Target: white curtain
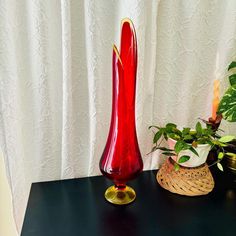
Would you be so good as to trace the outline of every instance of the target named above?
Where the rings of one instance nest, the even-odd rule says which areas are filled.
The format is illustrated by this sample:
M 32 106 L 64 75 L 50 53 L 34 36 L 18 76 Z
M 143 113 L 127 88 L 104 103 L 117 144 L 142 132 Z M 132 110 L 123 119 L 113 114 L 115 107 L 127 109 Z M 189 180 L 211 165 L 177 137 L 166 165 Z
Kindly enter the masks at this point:
M 0 0 L 0 143 L 4 156 L 13 199 L 14 213 L 19 232 L 21 228 L 31 183 L 41 181 L 96 175 L 100 174 L 98 165 L 106 140 L 110 122 L 111 104 L 111 55 L 113 42 L 119 46 L 120 22 L 123 17 L 130 17 L 136 26 L 138 45 L 138 69 L 136 107 L 137 130 L 141 152 L 146 169 L 158 168 L 158 155 L 146 156 L 152 145 L 152 133 L 147 129 L 150 124 L 163 124 L 170 121 L 181 125 L 193 125 L 198 117 L 207 118 L 211 113 L 213 79 L 221 79 L 221 94 L 227 86 L 226 71 L 227 66 L 236 55 L 236 0 L 160 0 L 41 0 Z

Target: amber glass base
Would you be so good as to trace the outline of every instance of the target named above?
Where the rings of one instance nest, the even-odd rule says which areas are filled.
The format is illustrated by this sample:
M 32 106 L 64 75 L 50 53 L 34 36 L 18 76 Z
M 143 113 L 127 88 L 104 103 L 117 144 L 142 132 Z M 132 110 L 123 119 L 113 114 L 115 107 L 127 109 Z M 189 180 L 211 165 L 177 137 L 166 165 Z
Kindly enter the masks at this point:
M 128 204 L 134 201 L 136 197 L 136 193 L 135 192 L 131 187 L 127 186 L 121 189 L 116 187 L 117 186 L 110 186 L 106 191 L 104 197 L 105 195 L 106 200 L 110 202 L 111 203 L 118 205 L 123 205 Z

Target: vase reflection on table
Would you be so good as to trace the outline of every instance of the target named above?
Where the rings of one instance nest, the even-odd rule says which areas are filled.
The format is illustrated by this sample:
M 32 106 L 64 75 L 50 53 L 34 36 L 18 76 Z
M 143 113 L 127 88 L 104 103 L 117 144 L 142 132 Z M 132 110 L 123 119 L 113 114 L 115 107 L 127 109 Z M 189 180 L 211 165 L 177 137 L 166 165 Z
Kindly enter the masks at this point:
M 121 22 L 121 42 L 120 53 L 114 44 L 113 49 L 112 76 L 113 82 L 112 113 L 109 133 L 106 145 L 100 161 L 100 169 L 103 175 L 113 181 L 115 185 L 108 188 L 105 193 L 105 197 L 110 203 L 121 205 L 127 204 L 135 200 L 136 196 L 135 191 L 130 187 L 126 185 L 127 181 L 134 179 L 143 170 L 143 164 L 138 144 L 136 131 L 135 118 L 135 96 L 136 82 L 137 60 L 137 44 L 135 30 L 132 21 L 126 18 Z

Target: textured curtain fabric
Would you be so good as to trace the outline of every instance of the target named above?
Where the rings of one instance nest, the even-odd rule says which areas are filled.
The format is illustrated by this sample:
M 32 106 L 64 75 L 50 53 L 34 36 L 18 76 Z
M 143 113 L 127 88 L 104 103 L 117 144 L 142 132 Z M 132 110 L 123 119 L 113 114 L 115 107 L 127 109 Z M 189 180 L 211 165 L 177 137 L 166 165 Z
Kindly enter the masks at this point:
M 160 0 L 49 0 L 0 0 L 0 143 L 4 156 L 13 199 L 14 213 L 19 232 L 21 228 L 31 183 L 35 182 L 95 175 L 100 174 L 98 165 L 106 140 L 109 127 L 111 111 L 111 56 L 113 43 L 119 44 L 120 26 L 121 18 L 130 17 L 136 26 L 138 45 L 138 67 L 136 109 L 137 131 L 145 169 L 158 168 L 158 153 L 146 156 L 152 145 L 152 133 L 147 129 L 150 124 L 163 124 L 168 121 L 187 126 L 193 125 L 199 117 L 206 118 L 210 116 L 212 96 L 213 79 L 221 79 L 221 94 L 227 86 L 226 67 L 236 55 L 236 0 Z M 225 129 L 234 129 L 227 125 Z

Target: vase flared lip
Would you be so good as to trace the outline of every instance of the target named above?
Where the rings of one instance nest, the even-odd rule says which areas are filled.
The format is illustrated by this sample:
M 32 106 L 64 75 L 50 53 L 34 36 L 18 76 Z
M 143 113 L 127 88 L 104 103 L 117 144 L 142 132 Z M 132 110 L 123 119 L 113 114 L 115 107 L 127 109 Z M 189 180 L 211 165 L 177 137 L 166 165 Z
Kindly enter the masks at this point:
M 115 44 L 113 44 L 113 49 L 116 55 L 122 66 L 123 68 L 123 64 L 121 59 L 120 54 Z
M 130 18 L 126 17 L 122 19 L 121 22 L 121 30 L 122 28 L 125 23 L 129 23 L 129 24 L 132 29 L 134 33 L 134 36 L 133 34 L 135 42 L 137 40 L 136 37 L 136 32 L 133 22 Z
M 129 23 L 134 32 L 135 32 L 135 28 L 133 23 L 131 19 L 127 17 L 125 19 L 124 17 L 121 21 L 121 29 L 123 25 L 123 24 L 128 23 Z

